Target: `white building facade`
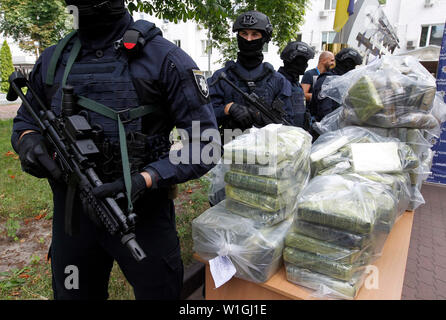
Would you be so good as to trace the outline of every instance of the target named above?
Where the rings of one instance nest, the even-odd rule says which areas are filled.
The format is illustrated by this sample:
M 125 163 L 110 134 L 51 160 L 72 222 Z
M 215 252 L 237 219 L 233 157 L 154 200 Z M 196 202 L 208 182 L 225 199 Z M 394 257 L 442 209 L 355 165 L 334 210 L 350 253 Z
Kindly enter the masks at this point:
M 446 18 L 446 0 L 387 0 L 381 7 L 399 38 L 399 46 L 393 54 L 402 54 L 406 52 L 432 46 L 441 46 L 441 42 Z M 144 18 L 154 22 L 163 29 L 164 37 L 173 42 L 178 43 L 194 59 L 201 70 L 213 72 L 223 66 L 219 61 L 222 57 L 218 52 L 213 51 L 209 57 L 205 50 L 208 37 L 207 31 L 200 28 L 193 22 L 175 24 L 154 19 L 144 14 L 135 14 L 135 18 Z M 296 40 L 304 41 L 313 47 L 316 52 L 315 58 L 309 61 L 309 69 L 317 65 L 318 57 L 325 43 L 334 43 L 336 33 L 333 28 L 336 4 L 337 0 L 316 0 L 310 1 L 301 30 L 296 36 Z M 277 46 L 270 43 L 264 55 L 266 61 L 270 63 L 277 69 L 282 65 Z

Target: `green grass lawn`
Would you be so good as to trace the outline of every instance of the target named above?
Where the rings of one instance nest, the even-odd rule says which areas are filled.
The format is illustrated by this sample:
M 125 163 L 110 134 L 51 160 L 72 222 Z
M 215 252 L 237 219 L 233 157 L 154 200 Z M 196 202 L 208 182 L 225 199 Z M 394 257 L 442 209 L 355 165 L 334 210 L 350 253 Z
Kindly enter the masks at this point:
M 19 159 L 14 152 L 10 143 L 12 120 L 0 120 L 0 225 L 3 224 L 3 232 L 0 237 L 22 241 L 17 235 L 25 220 L 39 215 L 46 214 L 45 219 L 52 219 L 52 197 L 49 185 L 45 179 L 38 179 L 22 172 Z M 36 257 L 30 261 L 26 266 L 20 269 L 12 269 L 7 272 L 0 273 L 0 300 L 41 299 L 52 299 L 51 278 L 51 271 L 50 264 L 44 259 Z M 181 244 L 183 262 L 186 268 L 193 260 L 193 242 L 191 236 L 191 221 L 209 207 L 207 193 L 209 183 L 206 177 L 200 179 L 190 181 L 179 186 L 179 195 L 175 201 L 177 230 Z M 117 300 L 134 299 L 133 291 L 120 270 L 115 263 L 111 276 L 109 287 L 110 299 Z
M 7 218 L 12 215 L 27 218 L 35 216 L 39 212 L 52 212 L 52 198 L 49 185 L 45 179 L 39 179 L 22 172 L 19 159 L 12 148 L 10 141 L 12 125 L 12 120 L 0 120 L 0 218 Z

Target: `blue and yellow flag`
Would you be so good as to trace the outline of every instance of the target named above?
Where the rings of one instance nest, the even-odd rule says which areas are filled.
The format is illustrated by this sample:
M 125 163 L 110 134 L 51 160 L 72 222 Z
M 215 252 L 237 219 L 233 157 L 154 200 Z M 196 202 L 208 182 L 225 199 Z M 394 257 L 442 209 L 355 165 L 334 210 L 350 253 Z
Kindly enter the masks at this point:
M 341 30 L 348 20 L 350 15 L 352 15 L 354 11 L 354 0 L 338 0 L 336 6 L 335 17 L 333 29 L 337 32 Z

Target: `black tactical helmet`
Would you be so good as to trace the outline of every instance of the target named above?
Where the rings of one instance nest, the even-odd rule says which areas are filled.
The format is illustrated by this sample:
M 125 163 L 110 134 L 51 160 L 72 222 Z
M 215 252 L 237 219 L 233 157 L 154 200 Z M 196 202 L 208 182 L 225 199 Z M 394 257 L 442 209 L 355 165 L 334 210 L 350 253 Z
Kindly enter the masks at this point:
M 358 51 L 352 48 L 344 48 L 338 53 L 337 53 L 335 57 L 336 61 L 344 62 L 346 59 L 350 59 L 357 65 L 361 65 L 363 60 L 361 56 Z
M 305 43 L 303 42 L 296 41 L 292 42 L 289 42 L 282 52 L 280 56 L 281 59 L 286 62 L 291 62 L 298 56 L 302 56 L 306 59 L 309 60 L 314 58 L 315 53 L 312 47 Z
M 243 13 L 239 15 L 234 23 L 233 28 L 233 32 L 237 32 L 243 29 L 251 29 L 258 30 L 262 31 L 265 37 L 265 41 L 268 42 L 271 40 L 273 29 L 272 25 L 268 17 L 264 14 L 260 12 L 254 10 Z

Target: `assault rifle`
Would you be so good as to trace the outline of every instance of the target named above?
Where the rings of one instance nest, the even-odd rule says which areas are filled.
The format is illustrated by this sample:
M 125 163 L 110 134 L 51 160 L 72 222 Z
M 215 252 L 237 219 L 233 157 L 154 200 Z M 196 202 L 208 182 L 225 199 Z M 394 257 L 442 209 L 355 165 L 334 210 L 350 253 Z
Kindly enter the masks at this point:
M 234 84 L 227 76 L 225 72 L 221 72 L 215 81 L 210 85 L 214 85 L 217 81 L 223 80 L 228 83 L 231 87 L 243 96 L 245 100 L 249 105 L 248 107 L 252 107 L 255 109 L 268 119 L 271 123 L 282 124 L 292 126 L 292 124 L 284 118 L 285 111 L 283 109 L 283 103 L 279 100 L 274 101 L 272 106 L 270 108 L 257 94 L 253 93 L 249 94 L 243 91 Z
M 95 171 L 96 166 L 93 160 L 100 153 L 91 136 L 93 129 L 82 114 L 75 114 L 76 102 L 73 87 L 67 86 L 63 88 L 63 94 L 61 116 L 57 117 L 51 109 L 46 107 L 28 81 L 21 72 L 14 72 L 9 78 L 10 86 L 7 96 L 7 101 L 14 101 L 19 97 L 39 128 L 55 155 L 62 172 L 61 178 L 68 187 L 65 211 L 65 231 L 70 235 L 77 231 L 73 218 L 73 207 L 75 194 L 78 193 L 82 202 L 87 203 L 90 210 L 86 210 L 88 215 L 96 224 L 101 225 L 112 235 L 119 235 L 122 244 L 128 248 L 136 260 L 140 261 L 147 256 L 136 241 L 134 231 L 137 218 L 136 214 L 132 212 L 125 214 L 117 202 L 123 195 L 118 195 L 114 198 L 109 197 L 101 199 L 94 196 L 92 189 L 103 184 Z M 40 109 L 36 112 L 22 91 L 24 87 L 31 92 Z

